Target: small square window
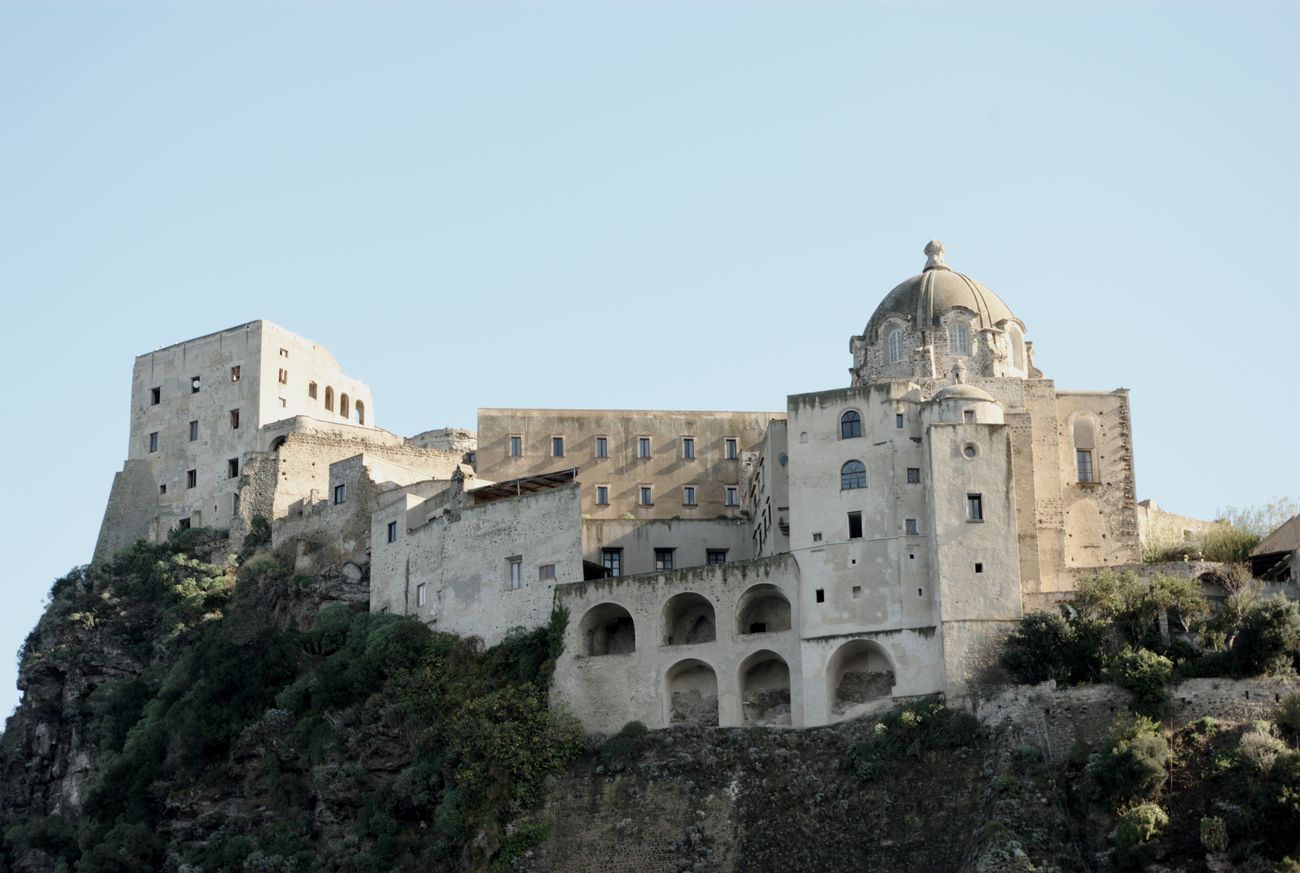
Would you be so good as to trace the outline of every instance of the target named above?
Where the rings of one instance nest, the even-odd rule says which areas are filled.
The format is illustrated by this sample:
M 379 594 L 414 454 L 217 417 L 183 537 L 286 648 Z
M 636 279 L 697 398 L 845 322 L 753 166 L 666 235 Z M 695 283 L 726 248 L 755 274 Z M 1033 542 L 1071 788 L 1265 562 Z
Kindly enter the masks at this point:
M 522 435 L 511 435 L 509 438 L 509 455 L 512 457 L 522 457 L 523 453 L 522 448 Z
M 281 384 L 287 384 L 288 380 L 288 374 L 287 369 L 281 368 L 278 371 L 278 382 Z
M 386 534 L 388 543 L 393 543 L 397 541 L 397 521 L 392 521 L 387 524 Z
M 862 597 L 862 586 L 852 586 L 851 594 L 852 600 L 860 600 Z
M 651 439 L 648 437 L 638 437 L 638 457 L 643 459 L 651 457 Z
M 518 557 L 508 558 L 509 582 L 509 586 L 511 590 L 516 590 L 522 587 L 522 558 Z
M 333 503 L 337 505 L 345 503 L 346 499 L 346 483 L 340 483 L 333 486 Z
M 697 506 L 696 495 L 696 487 L 691 485 L 683 486 L 683 506 Z
M 551 441 L 552 455 L 553 457 L 560 458 L 564 457 L 565 451 L 565 438 L 562 436 L 553 436 Z
M 682 442 L 682 455 L 683 459 L 695 459 L 695 439 L 692 437 L 683 437 Z
M 982 498 L 982 494 L 967 494 L 967 520 L 971 522 L 976 522 L 983 521 Z
M 818 532 L 814 532 L 812 535 L 812 542 L 822 542 L 822 533 Z
M 963 421 L 966 423 L 975 423 L 975 410 L 963 410 Z
M 603 459 L 608 457 L 608 439 L 604 436 L 597 436 L 595 439 L 595 457 L 599 459 Z
M 848 535 L 849 539 L 859 539 L 863 537 L 862 512 L 848 512 Z
M 282 358 L 289 358 L 289 350 L 286 348 L 279 348 L 279 356 Z
M 241 367 L 238 365 L 233 365 L 230 370 L 230 378 L 231 382 L 238 382 L 241 378 Z
M 167 484 L 163 483 L 159 485 L 159 495 L 166 495 L 167 491 Z
M 727 437 L 724 441 L 724 457 L 728 460 L 734 460 L 738 458 L 738 442 L 737 438 L 731 437 Z
M 151 432 L 148 436 L 148 451 L 151 453 L 156 453 L 159 448 L 159 432 Z
M 201 384 L 201 376 L 193 376 L 191 379 L 191 393 L 196 394 L 200 392 Z
M 234 409 L 230 411 L 230 427 L 233 431 L 239 429 L 240 425 L 240 409 Z
M 674 549 L 669 548 L 667 549 L 655 549 L 655 567 L 656 571 L 663 571 L 673 569 L 674 563 Z
M 228 459 L 227 466 L 228 478 L 237 478 L 239 475 L 239 458 Z
M 609 504 L 609 485 L 597 485 L 595 488 L 595 504 L 598 505 L 604 506 Z
M 738 486 L 726 486 L 725 495 L 725 506 L 729 508 L 734 508 L 739 506 L 738 495 Z
M 639 503 L 646 506 L 653 505 L 653 501 L 652 486 L 639 486 Z
M 706 549 L 706 565 L 716 565 L 725 564 L 727 559 L 728 550 L 722 549 Z
M 179 520 L 177 526 L 178 530 L 187 530 L 191 528 L 191 520 L 190 516 Z
M 820 588 L 815 590 L 815 600 L 817 603 L 821 603 L 825 602 L 825 590 Z
M 159 405 L 161 401 L 161 387 L 154 387 L 150 389 L 151 399 L 151 405 Z
M 419 583 L 417 587 L 416 593 L 417 607 L 424 607 L 427 603 L 427 587 L 425 583 Z
M 913 518 L 907 518 L 905 521 L 905 534 L 914 536 L 919 534 L 918 520 Z
M 197 486 L 197 469 L 192 469 L 187 471 L 186 475 L 187 483 L 187 489 L 191 489 Z
M 197 441 L 199 436 L 199 422 L 197 420 L 189 422 L 189 441 Z
M 539 566 L 538 571 L 538 575 L 539 581 L 554 581 L 556 578 L 556 564 L 544 564 Z
M 895 417 L 896 428 L 901 430 L 904 426 L 904 415 L 901 413 L 897 413 Z
M 907 484 L 920 484 L 920 468 L 909 467 L 906 471 L 906 480 Z
M 983 563 L 977 562 L 974 564 L 975 569 L 975 573 L 979 574 L 983 574 Z

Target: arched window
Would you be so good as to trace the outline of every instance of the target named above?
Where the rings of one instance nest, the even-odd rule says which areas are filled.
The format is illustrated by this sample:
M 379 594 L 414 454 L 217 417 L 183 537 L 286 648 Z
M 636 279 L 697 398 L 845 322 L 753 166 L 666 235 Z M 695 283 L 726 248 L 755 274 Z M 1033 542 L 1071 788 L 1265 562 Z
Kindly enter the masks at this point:
M 1022 334 L 1018 327 L 1011 324 L 1008 328 L 1008 336 L 1011 347 L 1011 354 L 1013 366 L 1017 369 L 1021 370 L 1025 369 L 1024 343 Z
M 859 460 L 850 460 L 844 464 L 841 470 L 841 490 L 861 489 L 867 486 L 865 465 Z
M 344 393 L 340 395 L 339 413 L 342 418 L 347 419 L 350 415 L 350 403 L 348 394 Z
M 900 328 L 894 330 L 889 334 L 888 343 L 889 363 L 898 363 L 904 361 L 903 344 L 904 331 Z
M 325 389 L 324 406 L 327 411 L 333 411 L 334 407 L 334 391 L 332 387 L 328 386 Z
M 359 425 L 365 425 L 365 406 L 363 401 L 357 400 L 355 404 L 356 420 Z
M 862 436 L 862 424 L 860 414 L 854 410 L 849 410 L 842 415 L 840 421 L 841 439 L 858 438 Z
M 953 321 L 948 325 L 949 354 L 955 356 L 967 356 L 971 354 L 970 338 L 967 326 L 963 321 Z

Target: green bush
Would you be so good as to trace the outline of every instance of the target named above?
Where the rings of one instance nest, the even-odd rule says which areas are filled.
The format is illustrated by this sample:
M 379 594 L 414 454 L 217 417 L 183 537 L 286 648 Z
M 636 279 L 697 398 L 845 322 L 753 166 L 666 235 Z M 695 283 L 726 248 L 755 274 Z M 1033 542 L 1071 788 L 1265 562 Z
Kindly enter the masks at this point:
M 1201 818 L 1200 829 L 1200 843 L 1209 853 L 1221 853 L 1225 851 L 1229 844 L 1228 834 L 1224 820 L 1218 816 L 1209 816 Z
M 1123 651 L 1110 662 L 1106 669 L 1107 678 L 1132 694 L 1134 711 L 1157 718 L 1167 706 L 1169 698 L 1168 687 L 1173 675 L 1173 661 L 1145 649 Z
M 1224 563 L 1239 563 L 1248 560 L 1250 551 L 1262 540 L 1260 536 L 1230 524 L 1222 523 L 1203 533 L 1200 539 L 1200 550 L 1205 560 Z
M 893 709 L 871 728 L 864 742 L 855 745 L 850 754 L 856 775 L 864 781 L 873 781 L 888 777 L 906 760 L 922 758 L 936 751 L 949 751 L 979 747 L 983 740 L 983 730 L 977 719 L 967 713 L 949 709 L 937 701 L 902 705 Z
M 1111 835 L 1116 847 L 1116 862 L 1123 870 L 1140 867 L 1150 854 L 1150 843 L 1165 830 L 1169 823 L 1169 817 L 1161 807 L 1153 803 L 1139 803 L 1123 809 L 1118 813 L 1116 825 Z
M 1294 744 L 1300 743 L 1300 694 L 1291 693 L 1283 696 L 1274 715 L 1274 720 L 1283 735 Z
M 610 771 L 622 770 L 638 757 L 645 744 L 645 740 L 648 730 L 642 722 L 633 720 L 627 723 L 615 734 L 607 739 L 601 748 L 599 759 L 601 766 Z
M 1300 652 L 1300 612 L 1294 603 L 1279 595 L 1259 599 L 1245 614 L 1232 649 L 1238 669 L 1242 674 L 1249 675 L 1264 673 L 1287 675 L 1295 672 L 1295 661 Z
M 1090 765 L 1090 771 L 1104 795 L 1117 802 L 1131 801 L 1140 802 L 1156 798 L 1160 793 L 1167 776 L 1167 767 L 1171 759 L 1171 751 L 1158 723 L 1139 715 L 1131 722 L 1120 727 L 1112 737 L 1108 750 Z

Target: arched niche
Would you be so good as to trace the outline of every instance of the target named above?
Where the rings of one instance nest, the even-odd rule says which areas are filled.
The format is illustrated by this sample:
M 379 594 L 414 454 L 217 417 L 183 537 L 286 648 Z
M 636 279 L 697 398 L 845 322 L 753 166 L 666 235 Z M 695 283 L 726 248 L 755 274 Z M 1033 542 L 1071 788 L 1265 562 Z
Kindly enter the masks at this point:
M 697 659 L 688 659 L 673 665 L 666 674 L 666 689 L 669 707 L 669 723 L 674 725 L 718 726 L 718 689 L 716 673 L 710 665 Z
M 665 604 L 663 612 L 663 631 L 661 643 L 666 646 L 681 645 L 712 642 L 717 640 L 715 606 L 701 594 L 686 592 L 671 597 Z
M 355 403 L 355 412 L 357 425 L 365 425 L 365 405 L 363 401 L 357 400 Z
M 836 651 L 828 664 L 827 677 L 829 684 L 828 697 L 833 715 L 840 715 L 860 705 L 890 698 L 895 681 L 895 675 L 891 661 L 882 646 L 874 641 L 861 639 L 847 642 Z
M 350 417 L 350 404 L 349 395 L 345 393 L 340 394 L 339 413 L 340 417 L 347 419 Z
M 587 656 L 600 656 L 632 653 L 636 650 L 635 626 L 629 611 L 616 603 L 603 603 L 592 608 L 585 613 L 579 625 L 580 654 Z
M 334 411 L 334 389 L 330 386 L 326 386 L 324 394 L 324 406 L 327 411 Z
M 789 600 L 777 586 L 765 582 L 752 587 L 743 594 L 737 604 L 737 634 L 770 633 L 791 630 L 791 608 Z
M 781 656 L 769 650 L 762 650 L 751 655 L 742 663 L 739 673 L 739 682 L 743 715 L 745 724 L 764 725 L 791 725 L 790 668 Z

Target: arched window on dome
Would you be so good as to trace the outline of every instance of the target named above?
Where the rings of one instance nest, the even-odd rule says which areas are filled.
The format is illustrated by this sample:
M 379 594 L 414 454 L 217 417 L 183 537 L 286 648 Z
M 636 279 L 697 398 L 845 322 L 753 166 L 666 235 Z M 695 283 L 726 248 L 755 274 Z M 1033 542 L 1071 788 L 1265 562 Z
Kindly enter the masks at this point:
M 865 466 L 860 460 L 850 460 L 843 465 L 841 471 L 841 490 L 848 490 L 865 488 L 867 484 Z
M 888 337 L 888 354 L 890 363 L 898 363 L 904 361 L 903 346 L 903 341 L 904 333 L 903 329 L 899 328 L 892 331 Z
M 956 356 L 969 356 L 971 352 L 969 330 L 964 321 L 953 321 L 948 326 L 949 354 Z
M 1018 326 L 1014 325 L 1008 325 L 1008 336 L 1011 349 L 1011 354 L 1013 366 L 1019 370 L 1025 370 L 1025 357 L 1023 336 Z
M 842 415 L 840 421 L 841 439 L 858 438 L 862 436 L 862 424 L 860 414 L 854 410 L 849 410 Z

